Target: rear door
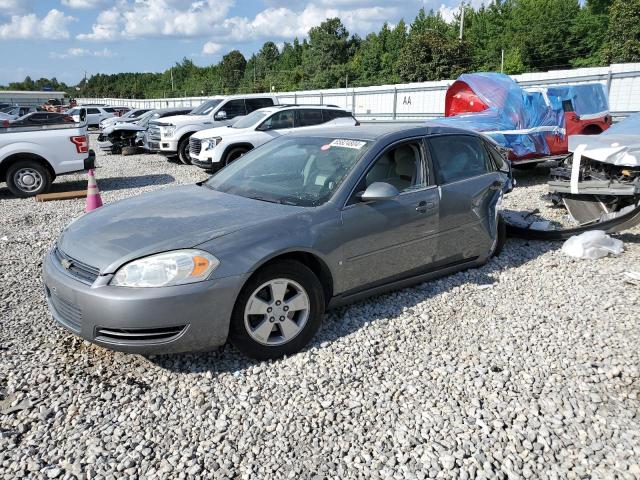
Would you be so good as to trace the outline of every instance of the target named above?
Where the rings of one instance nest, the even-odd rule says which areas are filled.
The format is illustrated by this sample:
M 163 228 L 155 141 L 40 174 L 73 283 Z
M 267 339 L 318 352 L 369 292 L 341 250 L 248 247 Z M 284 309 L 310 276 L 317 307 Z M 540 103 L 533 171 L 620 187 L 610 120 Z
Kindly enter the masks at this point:
M 343 284 L 339 286 L 342 292 L 354 291 L 419 273 L 432 264 L 437 252 L 438 210 L 438 191 L 435 185 L 430 184 L 425 157 L 424 145 L 421 139 L 413 139 L 391 145 L 374 160 L 357 185 L 342 212 L 342 219 L 345 242 L 343 246 L 344 266 Z M 358 195 L 374 182 L 385 182 L 394 185 L 401 193 L 393 199 L 374 202 L 359 202 Z
M 439 264 L 452 264 L 477 257 L 488 252 L 491 247 L 495 225 L 496 205 L 502 197 L 502 187 L 504 183 L 504 176 L 499 172 L 482 139 L 478 136 L 457 134 L 428 137 L 429 152 L 439 191 L 439 233 L 437 260 Z
M 315 126 L 323 123 L 323 117 L 321 109 L 300 109 L 296 112 L 297 114 L 296 127 Z
M 94 125 L 99 124 L 99 123 L 101 119 L 101 113 L 99 109 L 91 107 L 87 107 L 89 108 L 86 108 L 87 119 L 87 123 L 90 125 Z

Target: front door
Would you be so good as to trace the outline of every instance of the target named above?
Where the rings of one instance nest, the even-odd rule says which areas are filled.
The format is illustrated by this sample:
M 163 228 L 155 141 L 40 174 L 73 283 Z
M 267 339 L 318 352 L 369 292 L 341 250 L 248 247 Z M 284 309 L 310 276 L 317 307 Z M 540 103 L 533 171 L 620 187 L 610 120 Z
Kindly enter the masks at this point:
M 339 286 L 341 292 L 349 292 L 417 273 L 435 259 L 437 245 L 436 237 L 438 228 L 438 191 L 435 186 L 429 185 L 423 145 L 420 140 L 393 145 L 375 160 L 354 191 L 354 198 L 350 199 L 342 214 L 344 238 L 348 239 L 343 246 L 344 284 Z M 362 202 L 357 200 L 357 193 L 363 191 L 374 182 L 385 182 L 394 185 L 401 193 L 394 198 L 375 202 Z

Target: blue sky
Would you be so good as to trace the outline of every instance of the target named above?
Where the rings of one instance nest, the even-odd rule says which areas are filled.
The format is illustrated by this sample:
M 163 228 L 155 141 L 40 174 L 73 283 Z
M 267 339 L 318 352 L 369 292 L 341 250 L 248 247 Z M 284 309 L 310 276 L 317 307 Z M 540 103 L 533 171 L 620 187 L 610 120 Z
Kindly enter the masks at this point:
M 0 0 L 0 84 L 22 80 L 27 74 L 34 78 L 53 77 L 70 84 L 76 83 L 86 74 L 132 71 L 162 71 L 187 56 L 199 65 L 216 64 L 227 51 L 238 49 L 247 56 L 259 49 L 264 41 L 271 40 L 279 44 L 305 35 L 309 28 L 329 17 L 340 16 L 350 32 L 362 35 L 378 30 L 385 20 L 394 25 L 401 17 L 410 22 L 420 8 L 440 10 L 449 18 L 460 0 L 321 0 L 290 2 L 277 0 Z M 472 0 L 473 5 L 483 0 Z

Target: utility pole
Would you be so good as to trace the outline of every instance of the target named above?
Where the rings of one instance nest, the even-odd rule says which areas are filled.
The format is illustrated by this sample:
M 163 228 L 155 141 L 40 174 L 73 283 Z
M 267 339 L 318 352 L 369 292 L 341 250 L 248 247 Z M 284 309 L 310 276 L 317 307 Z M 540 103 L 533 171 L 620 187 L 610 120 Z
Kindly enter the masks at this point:
M 501 73 L 504 73 L 504 49 L 502 49 L 501 52 Z
M 465 11 L 464 2 L 463 2 L 460 7 L 461 11 L 460 20 L 460 25 L 459 40 L 462 41 L 463 37 L 464 25 L 464 21 Z
M 172 68 L 171 66 L 170 70 L 171 86 L 171 90 L 173 93 L 174 88 L 174 84 Z

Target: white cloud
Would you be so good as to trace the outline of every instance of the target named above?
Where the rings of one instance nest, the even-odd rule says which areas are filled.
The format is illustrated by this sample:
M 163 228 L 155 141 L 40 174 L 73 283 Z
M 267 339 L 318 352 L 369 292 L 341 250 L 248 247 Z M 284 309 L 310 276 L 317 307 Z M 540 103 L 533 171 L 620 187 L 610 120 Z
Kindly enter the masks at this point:
M 0 3 L 0 14 L 12 14 L 21 13 L 26 10 L 24 3 L 19 0 L 2 0 Z
M 105 0 L 62 0 L 62 5 L 66 6 L 70 8 L 81 9 L 91 9 L 100 7 L 106 3 Z
M 188 37 L 205 36 L 219 24 L 223 22 L 233 3 L 232 0 L 200 0 L 196 1 L 176 0 L 136 0 L 132 2 L 124 1 L 117 6 L 101 12 L 93 26 L 91 33 L 77 35 L 79 39 L 88 40 L 115 40 L 121 38 L 132 38 L 165 36 Z
M 57 52 L 51 52 L 49 55 L 50 58 L 58 59 L 62 59 L 84 57 L 97 57 L 110 58 L 115 56 L 116 54 L 112 51 L 106 48 L 99 50 L 90 50 L 82 48 L 70 48 L 61 53 Z
M 42 18 L 38 18 L 36 14 L 32 13 L 24 15 L 15 15 L 11 16 L 9 23 L 0 24 L 0 39 L 12 40 L 17 39 L 45 39 L 56 40 L 69 38 L 69 34 L 68 25 L 77 19 L 71 16 L 67 16 L 62 12 L 53 8 Z
M 202 54 L 205 55 L 212 55 L 216 54 L 220 52 L 222 48 L 222 45 L 214 42 L 207 42 L 203 45 Z

